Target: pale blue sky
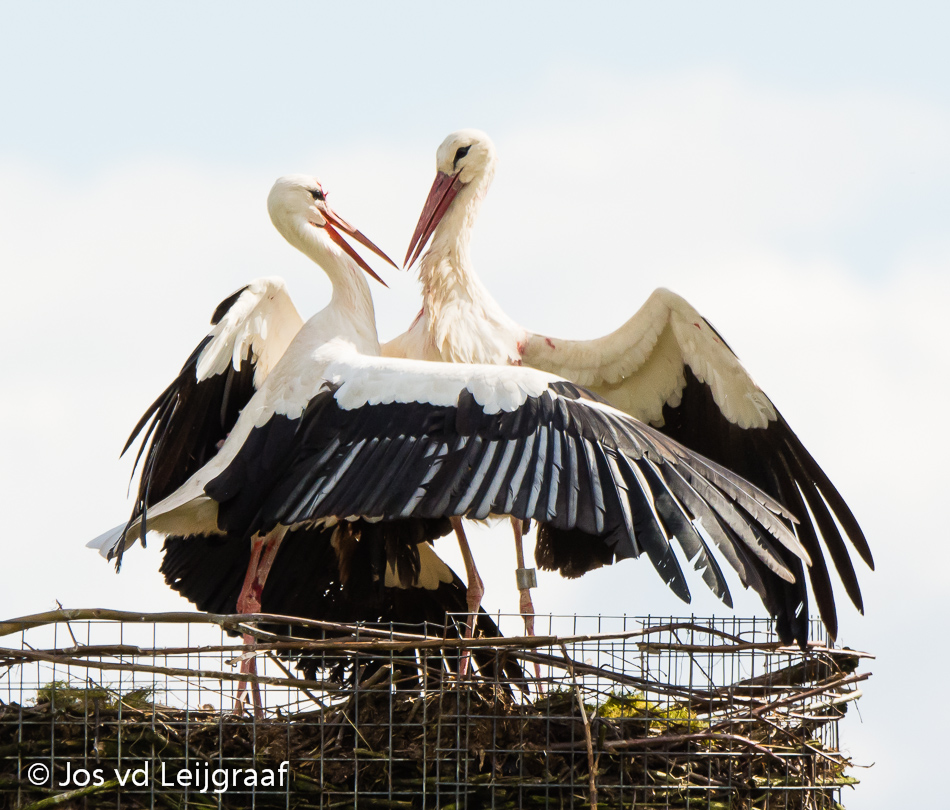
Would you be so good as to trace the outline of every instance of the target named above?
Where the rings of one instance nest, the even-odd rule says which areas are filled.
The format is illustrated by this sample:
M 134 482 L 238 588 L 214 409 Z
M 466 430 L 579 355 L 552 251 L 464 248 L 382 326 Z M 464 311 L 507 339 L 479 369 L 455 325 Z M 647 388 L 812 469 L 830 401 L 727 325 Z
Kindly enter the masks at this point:
M 157 548 L 130 557 L 118 578 L 82 544 L 125 517 L 128 465 L 114 460 L 128 431 L 201 337 L 210 311 L 221 298 L 256 275 L 284 274 L 303 313 L 326 302 L 326 281 L 274 234 L 263 207 L 267 190 L 278 174 L 319 173 L 341 213 L 400 259 L 433 176 L 435 147 L 453 129 L 478 126 L 492 135 L 500 155 L 499 171 L 477 227 L 473 258 L 489 290 L 525 325 L 565 337 L 598 335 L 620 324 L 661 284 L 683 294 L 717 325 L 851 503 L 876 553 L 878 572 L 859 571 L 868 612 L 862 619 L 841 599 L 842 639 L 879 655 L 860 705 L 864 723 L 849 719 L 843 738 L 860 763 L 878 762 L 846 802 L 849 808 L 892 808 L 906 802 L 905 775 L 919 765 L 917 749 L 938 752 L 949 719 L 943 702 L 907 718 L 893 713 L 891 696 L 913 688 L 916 651 L 940 646 L 933 619 L 946 614 L 950 537 L 945 524 L 948 378 L 946 318 L 950 300 L 950 5 L 935 2 L 675 3 L 17 3 L 0 1 L 0 263 L 6 304 L 0 339 L 7 351 L 0 411 L 0 485 L 6 517 L 7 580 L 0 589 L 0 617 L 46 609 L 54 603 L 154 609 L 181 607 L 159 578 Z M 727 613 L 698 591 L 691 609 L 669 596 L 647 565 L 623 564 L 567 584 L 543 576 L 535 600 L 540 610 L 617 613 Z M 374 290 L 381 336 L 402 331 L 420 306 L 413 279 L 389 272 L 390 291 Z M 508 564 L 485 573 L 488 608 L 514 609 Z M 938 779 L 915 796 L 920 805 L 939 806 Z M 950 661 L 938 648 L 919 668 L 940 672 Z M 762 613 L 757 601 L 739 593 L 739 611 Z M 36 565 L 36 550 L 56 564 Z
M 281 154 L 290 159 L 308 154 L 296 134 L 303 128 L 328 149 L 359 138 L 391 138 L 403 143 L 434 127 L 443 129 L 460 119 L 475 118 L 494 133 L 516 125 L 532 107 L 532 94 L 556 71 L 576 69 L 647 75 L 718 66 L 777 89 L 871 90 L 944 103 L 950 102 L 946 49 L 950 7 L 941 2 L 804 2 L 784 7 L 754 2 L 594 3 L 582 8 L 575 2 L 473 3 L 173 2 L 151 5 L 120 2 L 4 3 L 0 8 L 0 61 L 4 117 L 0 145 L 5 152 L 40 161 L 68 174 L 85 174 L 126 155 L 161 154 L 231 165 Z M 563 115 L 583 115 L 586 101 L 571 91 L 554 99 Z

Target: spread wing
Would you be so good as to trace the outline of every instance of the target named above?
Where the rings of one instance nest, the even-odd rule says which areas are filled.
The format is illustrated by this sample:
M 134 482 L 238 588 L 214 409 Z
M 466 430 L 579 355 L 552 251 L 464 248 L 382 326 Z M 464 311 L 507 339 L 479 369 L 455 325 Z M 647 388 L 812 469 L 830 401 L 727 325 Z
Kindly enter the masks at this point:
M 131 520 L 137 518 L 176 489 L 213 457 L 235 423 L 239 414 L 283 354 L 303 323 L 286 290 L 283 280 L 278 278 L 260 278 L 232 294 L 218 305 L 211 318 L 212 329 L 192 353 L 177 376 L 148 409 L 133 430 L 123 450 L 123 455 L 140 435 L 141 442 L 136 461 L 141 468 L 138 490 Z
M 528 333 L 522 359 L 525 365 L 557 374 L 594 391 L 621 410 L 655 426 L 669 436 L 745 478 L 787 506 L 798 520 L 797 535 L 811 559 L 809 574 L 819 611 L 832 638 L 836 635 L 837 625 L 833 591 L 822 546 L 822 540 L 851 600 L 863 613 L 863 602 L 849 551 L 849 543 L 872 569 L 874 563 L 865 536 L 843 498 L 770 401 L 712 326 L 687 301 L 667 290 L 658 289 L 626 324 L 599 340 L 571 341 Z M 808 595 L 800 561 L 783 549 L 778 550 L 784 564 L 797 575 L 794 583 L 782 582 L 753 559 L 752 564 L 764 582 L 763 600 L 776 620 L 782 640 L 807 638 Z
M 538 563 L 572 577 L 605 563 L 646 553 L 661 576 L 682 599 L 689 600 L 689 588 L 670 542 L 673 535 L 709 587 L 728 601 L 728 590 L 711 546 L 715 545 L 747 585 L 762 587 L 748 561 L 753 558 L 778 577 L 790 581 L 794 576 L 779 559 L 778 546 L 807 558 L 785 520 L 782 506 L 746 482 L 569 383 L 528 368 L 429 363 L 359 355 L 352 351 L 327 364 L 314 383 L 298 386 L 307 398 L 298 402 L 281 401 L 285 411 L 264 419 L 256 405 L 253 425 L 236 428 L 226 450 L 177 493 L 150 511 L 149 527 L 159 532 L 181 525 L 177 513 L 187 514 L 194 532 L 215 531 L 245 537 L 282 525 L 296 527 L 343 519 L 398 520 L 509 515 L 542 523 Z M 135 526 L 125 542 L 138 536 Z

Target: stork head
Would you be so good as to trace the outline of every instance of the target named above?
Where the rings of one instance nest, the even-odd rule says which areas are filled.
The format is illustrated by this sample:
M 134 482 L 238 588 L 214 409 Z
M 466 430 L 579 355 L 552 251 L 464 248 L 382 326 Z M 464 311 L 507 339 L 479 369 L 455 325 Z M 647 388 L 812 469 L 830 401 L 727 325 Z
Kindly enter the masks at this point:
M 464 129 L 451 133 L 437 149 L 436 162 L 437 171 L 458 178 L 463 185 L 468 185 L 482 178 L 486 173 L 493 172 L 496 161 L 496 154 L 494 144 L 485 132 L 474 129 Z
M 497 159 L 494 145 L 485 132 L 474 129 L 464 129 L 451 133 L 439 146 L 436 157 L 437 174 L 419 219 L 406 255 L 405 266 L 409 267 L 415 262 L 458 194 L 464 189 L 471 190 L 467 196 L 473 199 L 484 194 L 491 182 Z
M 286 175 L 276 181 L 268 196 L 268 212 L 275 227 L 292 245 L 306 251 L 306 242 L 316 243 L 323 251 L 333 252 L 326 240 L 331 240 L 362 269 L 385 286 L 384 282 L 344 238 L 339 231 L 343 231 L 355 240 L 371 250 L 395 267 L 395 263 L 379 248 L 363 234 L 333 211 L 326 202 L 326 195 L 321 184 L 316 178 L 304 175 Z

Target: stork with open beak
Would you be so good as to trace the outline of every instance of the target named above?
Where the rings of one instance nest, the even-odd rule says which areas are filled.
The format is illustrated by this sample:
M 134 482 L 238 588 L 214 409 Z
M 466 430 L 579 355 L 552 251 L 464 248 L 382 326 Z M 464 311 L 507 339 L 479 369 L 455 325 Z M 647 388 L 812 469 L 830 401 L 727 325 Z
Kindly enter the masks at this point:
M 278 399 L 291 393 L 307 370 L 306 346 L 337 336 L 369 355 L 378 353 L 373 302 L 362 272 L 380 278 L 343 237 L 349 237 L 390 261 L 377 246 L 329 207 L 321 183 L 309 176 L 280 177 L 268 196 L 268 213 L 281 235 L 327 271 L 333 286 L 332 302 L 305 327 L 280 278 L 256 279 L 221 302 L 212 316 L 212 326 L 175 378 L 142 416 L 122 452 L 141 436 L 137 461 L 141 474 L 130 524 L 140 520 L 144 530 L 152 528 L 150 509 L 179 488 L 217 455 L 246 407 L 268 385 L 264 407 L 279 407 Z M 295 526 L 273 536 L 249 538 L 240 532 L 202 534 L 200 520 L 165 537 L 161 571 L 169 585 L 202 609 L 215 613 L 264 612 L 330 621 L 430 623 L 460 635 L 467 625 L 452 617 L 467 610 L 464 584 L 431 548 L 431 541 L 451 530 L 446 519 L 393 524 L 348 523 L 337 527 Z M 119 563 L 126 544 L 117 542 L 126 524 L 92 542 Z M 483 611 L 475 619 L 482 635 L 497 636 L 498 628 Z M 476 664 L 487 677 L 493 677 L 494 659 L 476 655 Z M 505 673 L 520 674 L 520 667 L 504 664 Z M 277 368 L 282 382 L 266 383 Z M 253 658 L 244 671 L 254 672 Z
M 752 482 L 789 508 L 798 521 L 797 534 L 810 559 L 809 576 L 819 612 L 832 639 L 837 633 L 836 608 L 822 540 L 852 602 L 863 613 L 863 600 L 848 549 L 849 543 L 871 569 L 874 562 L 863 531 L 841 495 L 715 329 L 684 299 L 665 289 L 657 289 L 636 314 L 612 333 L 594 340 L 565 340 L 535 333 L 517 324 L 503 311 L 475 274 L 469 252 L 473 224 L 495 173 L 496 155 L 492 141 L 479 130 L 462 130 L 449 135 L 436 152 L 437 173 L 407 251 L 406 266 L 411 266 L 422 253 L 419 274 L 423 287 L 423 308 L 407 332 L 383 346 L 383 355 L 446 361 L 531 367 L 561 376 L 602 396 L 614 406 Z M 753 559 L 742 577 L 758 591 L 783 641 L 807 642 L 808 592 L 801 556 L 779 548 L 783 564 L 796 575 L 788 581 Z M 542 568 L 565 571 L 565 561 L 539 538 L 535 559 Z M 519 571 L 522 610 L 530 630 L 532 606 L 523 572 Z M 520 526 L 514 527 L 519 570 L 524 568 Z
M 467 611 L 466 586 L 435 553 L 430 542 L 451 530 L 447 519 L 386 524 L 358 522 L 335 528 L 304 526 L 290 528 L 279 543 L 270 543 L 271 557 L 250 583 L 261 552 L 261 543 L 250 544 L 244 536 L 195 534 L 165 536 L 161 569 L 168 584 L 202 610 L 221 613 L 258 611 L 327 621 L 429 623 L 459 636 L 469 625 L 455 617 Z M 141 436 L 136 464 L 141 476 L 130 523 L 140 519 L 149 528 L 148 510 L 180 487 L 218 453 L 243 410 L 285 354 L 304 324 L 281 278 L 258 278 L 222 301 L 211 316 L 212 327 L 186 361 L 178 375 L 147 410 L 133 430 L 123 453 Z M 288 176 L 278 180 L 267 198 L 271 220 L 288 241 L 325 268 L 334 282 L 331 305 L 319 315 L 325 335 L 333 334 L 337 324 L 345 324 L 359 349 L 373 355 L 378 349 L 371 296 L 358 268 L 380 279 L 343 238 L 343 234 L 386 257 L 372 242 L 329 207 L 321 184 L 310 176 Z M 90 543 L 120 564 L 125 545 L 115 543 L 125 524 Z M 481 610 L 474 621 L 484 637 L 501 634 L 491 618 Z M 477 670 L 492 680 L 496 663 L 493 656 L 475 654 Z M 520 678 L 521 668 L 512 660 L 501 666 L 506 674 Z M 446 666 L 453 669 L 458 663 L 447 659 Z
M 135 464 L 141 463 L 141 475 L 130 524 L 139 519 L 147 527 L 149 507 L 171 494 L 219 451 L 243 408 L 260 388 L 304 324 L 279 277 L 258 278 L 221 302 L 212 314 L 212 331 L 201 341 L 173 381 L 143 415 L 122 451 L 124 455 L 138 435 L 143 438 Z M 370 292 L 343 282 L 348 275 L 347 261 L 386 285 L 344 238 L 343 233 L 395 265 L 377 246 L 330 207 L 321 184 L 313 176 L 293 175 L 279 178 L 268 196 L 268 210 L 273 223 L 288 241 L 323 266 L 333 281 L 333 300 L 319 316 L 331 322 L 347 318 L 347 311 L 359 310 L 354 338 L 372 352 L 378 349 Z M 238 543 L 215 543 L 211 537 L 166 536 L 162 569 L 169 584 L 204 610 L 259 612 L 264 583 L 280 542 L 252 544 L 250 559 Z M 336 595 L 332 586 L 349 572 L 324 569 L 311 572 L 310 589 L 272 593 L 268 601 L 271 612 L 327 618 L 317 596 Z M 310 531 L 292 533 L 287 556 L 298 566 L 306 560 L 336 560 L 336 550 L 329 546 L 329 537 Z M 433 554 L 425 559 L 429 568 L 408 585 L 418 587 L 424 579 L 430 588 L 457 588 L 457 576 Z M 116 529 L 89 543 L 120 565 L 126 543 L 115 543 Z M 345 614 L 368 619 L 355 608 L 368 604 L 364 594 L 349 600 Z M 235 598 L 235 576 L 239 565 L 247 566 L 240 591 Z M 447 610 L 460 610 L 457 599 L 451 599 Z M 266 546 L 270 553 L 261 562 L 261 550 Z M 433 614 L 431 603 L 422 615 Z

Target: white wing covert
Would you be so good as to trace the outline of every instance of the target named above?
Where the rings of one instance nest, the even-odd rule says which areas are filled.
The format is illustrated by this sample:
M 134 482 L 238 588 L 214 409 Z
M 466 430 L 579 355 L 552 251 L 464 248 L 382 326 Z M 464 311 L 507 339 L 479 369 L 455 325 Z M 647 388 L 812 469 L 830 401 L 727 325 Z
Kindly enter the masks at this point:
M 688 366 L 699 381 L 710 386 L 714 401 L 726 420 L 743 428 L 764 428 L 777 417 L 775 408 L 715 330 L 691 305 L 678 295 L 662 288 L 655 291 L 628 321 L 612 333 L 594 340 L 572 341 L 528 333 L 522 358 L 525 365 L 560 375 L 601 395 L 619 409 L 655 426 L 663 426 L 663 406 L 677 407 L 686 383 L 684 369 Z

